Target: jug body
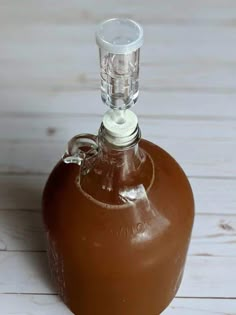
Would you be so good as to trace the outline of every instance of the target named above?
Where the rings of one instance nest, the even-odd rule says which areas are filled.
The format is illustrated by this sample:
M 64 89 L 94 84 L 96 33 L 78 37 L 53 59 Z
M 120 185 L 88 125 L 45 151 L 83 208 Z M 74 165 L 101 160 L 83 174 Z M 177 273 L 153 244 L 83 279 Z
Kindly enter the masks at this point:
M 181 281 L 193 223 L 194 205 L 192 192 L 185 174 L 175 160 L 167 153 L 159 147 L 145 140 L 141 140 L 138 145 L 127 152 L 123 150 L 117 161 L 114 156 L 106 156 L 107 152 L 97 156 L 95 161 L 88 173 L 81 175 L 81 166 L 72 163 L 68 165 L 61 160 L 51 174 L 46 185 L 43 198 L 43 214 L 48 237 L 50 266 L 60 294 L 66 303 L 75 314 L 87 315 L 92 314 L 96 315 L 124 314 L 135 315 L 160 314 L 175 296 Z M 137 160 L 135 165 L 135 156 Z M 127 162 L 130 157 L 131 161 Z

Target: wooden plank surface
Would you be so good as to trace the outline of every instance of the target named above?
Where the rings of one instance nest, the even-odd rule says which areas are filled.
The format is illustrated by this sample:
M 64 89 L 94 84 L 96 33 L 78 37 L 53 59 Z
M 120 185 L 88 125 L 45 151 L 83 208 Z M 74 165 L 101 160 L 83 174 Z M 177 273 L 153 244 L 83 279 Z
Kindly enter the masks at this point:
M 180 289 L 177 295 L 179 297 L 218 298 L 224 297 L 229 298 L 236 298 L 235 286 L 236 278 L 236 273 L 231 271 L 234 270 L 236 262 L 236 257 L 225 257 L 189 256 L 187 261 L 184 278 Z M 57 292 L 56 291 L 51 280 L 46 253 L 36 252 L 8 252 L 0 252 L 0 263 L 1 267 L 0 272 L 0 293 L 18 294 L 22 293 L 26 294 L 31 293 L 49 294 Z M 223 282 L 225 286 L 221 286 Z
M 190 178 L 190 182 L 194 192 L 196 209 L 196 213 L 211 214 L 234 215 L 236 207 L 236 181 L 233 179 L 205 178 Z M 15 210 L 19 209 L 30 210 L 41 209 L 41 194 L 47 178 L 47 175 L 14 175 L 6 174 L 4 175 L 0 175 L 0 209 L 6 210 Z
M 210 177 L 235 178 L 236 174 L 236 165 L 234 160 L 235 148 L 235 142 L 232 140 L 217 139 L 214 141 L 205 141 L 202 139 L 183 139 L 163 138 L 156 136 L 150 136 L 149 140 L 159 144 L 163 148 L 169 152 L 178 162 L 185 171 L 187 175 L 192 177 L 205 176 Z M 66 143 L 49 141 L 41 142 L 36 140 L 34 141 L 0 141 L 0 145 L 2 149 L 0 156 L 0 173 L 39 174 L 46 174 L 51 171 L 56 161 L 58 161 L 64 153 L 66 148 Z
M 189 252 L 189 255 L 194 256 L 209 256 L 232 257 L 236 257 L 236 250 L 235 246 L 236 240 L 236 215 L 227 215 L 197 214 L 195 218 L 195 222 L 192 236 L 192 240 Z M 11 251 L 24 252 L 35 251 L 42 252 L 46 250 L 43 225 L 40 211 L 26 210 L 0 210 L 0 251 Z
M 47 295 L 32 295 L 34 294 L 26 295 L 0 295 L 0 302 L 2 311 L 4 315 L 23 315 L 27 314 L 31 315 L 50 315 L 54 314 L 59 315 L 73 315 L 69 310 L 61 301 L 57 296 Z M 161 314 L 164 315 L 187 315 L 191 314 L 198 315 L 220 315 L 218 314 L 226 315 L 230 314 L 235 315 L 236 304 L 236 300 L 232 300 L 200 299 L 182 299 L 176 298 L 171 304 L 169 308 Z M 22 309 L 26 310 L 22 313 Z
M 22 0 L 20 3 L 16 0 L 9 1 L 5 0 L 1 0 L 1 10 L 0 21 L 5 25 L 12 24 L 33 23 L 72 24 L 78 24 L 98 22 L 102 19 L 110 18 L 114 16 L 127 16 L 138 20 L 143 23 L 168 24 L 195 24 L 199 23 L 203 24 L 219 24 L 225 26 L 232 26 L 236 16 L 234 0 L 204 0 L 194 1 L 178 0 L 178 2 L 171 1 L 167 3 L 160 0 L 144 2 L 143 0 L 137 0 L 135 3 L 122 0 L 118 3 L 114 0 L 107 1 L 103 0 L 99 1 L 99 6 L 94 6 L 94 0 L 88 0 L 85 2 L 79 2 L 75 0 L 71 0 L 69 5 L 64 1 L 59 2 L 51 1 L 43 0 L 39 3 L 34 0 Z
M 236 4 L 235 0 L 163 1 L 159 0 L 115 1 L 100 0 L 97 6 L 94 0 L 81 1 L 27 0 L 0 0 L 0 205 L 0 315 L 67 315 L 71 314 L 57 298 L 48 270 L 40 210 L 41 193 L 49 172 L 62 153 L 69 138 L 80 132 L 96 132 L 106 107 L 100 102 L 98 56 L 94 40 L 95 23 L 114 16 L 130 17 L 142 23 L 145 31 L 145 44 L 141 51 L 140 98 L 135 110 L 139 115 L 143 136 L 163 147 L 172 154 L 183 167 L 189 177 L 194 192 L 197 212 L 184 280 L 177 297 L 163 315 L 210 315 L 215 314 L 236 315 L 236 231 L 236 65 L 235 61 L 236 47 Z
M 175 119 L 208 120 L 236 120 L 235 108 L 236 98 L 236 93 L 208 93 L 203 92 L 199 93 L 191 91 L 175 91 L 171 90 L 167 91 L 161 90 L 157 87 L 156 91 L 141 91 L 139 99 L 134 109 L 139 116 L 146 117 L 156 117 L 159 119 Z M 73 91 L 67 92 L 59 91 L 56 93 L 48 93 L 44 91 L 17 89 L 17 93 L 9 93 L 9 89 L 5 89 L 0 90 L 1 100 L 0 110 L 1 116 L 7 119 L 11 118 L 26 117 L 38 119 L 53 117 L 57 117 L 59 113 L 68 117 L 74 115 L 82 115 L 101 116 L 106 109 L 100 100 L 100 94 L 99 90 L 81 91 Z M 224 105 L 223 111 L 222 104 Z
M 97 133 L 101 123 L 102 114 L 96 116 L 79 114 L 74 114 L 68 115 L 62 114 L 32 115 L 28 117 L 9 117 L 2 114 L 0 118 L 0 140 L 18 140 L 22 142 L 25 140 L 40 140 L 45 142 L 46 140 L 59 141 L 66 144 L 66 141 L 76 134 L 81 132 L 85 132 L 86 129 L 92 130 L 91 132 Z M 139 116 L 139 123 L 145 137 L 150 138 L 156 138 L 156 143 L 162 139 L 166 141 L 172 137 L 175 131 L 175 139 L 191 140 L 200 140 L 211 143 L 223 140 L 230 142 L 236 142 L 236 120 L 215 120 L 187 118 L 160 119 L 152 114 L 148 117 Z M 186 132 L 191 128 L 191 133 Z M 14 125 L 14 130 L 11 129 Z M 236 149 L 235 143 L 234 149 Z
M 17 26 L 6 28 L 1 39 L 4 44 L 1 49 L 1 92 L 14 88 L 27 93 L 27 89 L 41 93 L 53 94 L 63 92 L 72 92 L 80 90 L 99 89 L 98 76 L 99 72 L 98 63 L 98 53 L 94 41 L 95 26 L 81 25 L 71 25 L 67 26 L 50 24 L 45 26 L 23 24 L 21 33 Z M 182 91 L 197 91 L 221 93 L 235 93 L 236 89 L 235 80 L 235 72 L 236 66 L 234 60 L 235 45 L 236 35 L 233 28 L 225 28 L 214 26 L 165 26 L 147 25 L 145 29 L 146 43 L 142 51 L 142 89 L 149 91 L 163 90 Z M 158 37 L 158 46 L 156 40 Z M 219 47 L 219 38 L 221 43 Z
M 189 176 L 209 176 L 236 177 L 236 172 L 235 156 L 236 148 L 236 120 L 231 121 L 178 119 L 166 120 L 140 117 L 140 124 L 142 131 L 143 137 L 157 143 L 174 156 Z M 84 133 L 87 129 L 92 133 L 96 133 L 100 125 L 101 117 L 94 117 L 78 115 L 78 117 L 68 117 L 61 115 L 52 117 L 38 116 L 37 118 L 29 117 L 7 118 L 3 116 L 2 120 L 0 117 L 0 145 L 2 149 L 0 153 L 0 172 L 31 173 L 48 173 L 52 168 L 56 161 L 63 153 L 66 147 L 67 140 L 78 133 Z

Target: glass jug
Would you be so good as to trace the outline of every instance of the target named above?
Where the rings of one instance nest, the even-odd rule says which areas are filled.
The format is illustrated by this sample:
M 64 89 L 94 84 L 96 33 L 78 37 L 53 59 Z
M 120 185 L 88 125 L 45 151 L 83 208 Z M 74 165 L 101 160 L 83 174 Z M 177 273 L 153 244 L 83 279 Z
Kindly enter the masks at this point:
M 141 133 L 136 115 L 130 109 L 138 98 L 139 53 L 143 40 L 142 27 L 133 21 L 125 19 L 111 19 L 99 25 L 96 36 L 100 52 L 101 84 L 102 101 L 111 108 L 104 116 L 98 135 L 82 134 L 71 139 L 67 150 L 50 175 L 43 194 L 43 216 L 47 235 L 49 263 L 60 295 L 74 314 L 79 315 L 158 315 L 166 308 L 178 290 L 182 277 L 193 224 L 194 212 L 194 203 L 192 191 L 187 178 L 182 169 L 170 155 L 158 146 L 141 138 Z

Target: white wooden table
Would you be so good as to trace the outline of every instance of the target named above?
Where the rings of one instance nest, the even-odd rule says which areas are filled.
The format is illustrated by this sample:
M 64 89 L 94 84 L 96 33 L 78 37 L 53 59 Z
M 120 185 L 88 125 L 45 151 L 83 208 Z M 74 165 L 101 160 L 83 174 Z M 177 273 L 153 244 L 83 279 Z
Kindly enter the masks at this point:
M 51 281 L 47 263 L 40 211 L 40 201 L 42 189 L 49 172 L 64 149 L 68 139 L 79 132 L 97 132 L 102 114 L 106 109 L 100 101 L 98 55 L 94 39 L 95 24 L 103 19 L 118 16 L 130 17 L 142 23 L 145 31 L 145 43 L 141 55 L 141 94 L 136 109 L 139 115 L 143 135 L 169 151 L 182 165 L 190 179 L 196 199 L 196 220 L 184 280 L 176 298 L 163 315 L 189 315 L 236 314 L 236 12 L 236 0 L 175 0 L 163 1 L 87 0 L 60 0 L 0 0 L 0 315 L 67 315 L 71 314 L 56 296 L 55 289 Z

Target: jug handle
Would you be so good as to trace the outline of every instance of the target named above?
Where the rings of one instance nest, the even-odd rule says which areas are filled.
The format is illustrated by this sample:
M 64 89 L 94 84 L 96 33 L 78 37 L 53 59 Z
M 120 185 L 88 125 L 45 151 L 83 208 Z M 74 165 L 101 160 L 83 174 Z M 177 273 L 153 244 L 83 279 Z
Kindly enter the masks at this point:
M 79 134 L 74 137 L 69 141 L 67 150 L 66 151 L 62 157 L 63 162 L 67 164 L 71 164 L 71 163 L 79 165 L 81 165 L 85 163 L 92 164 L 91 163 L 96 156 L 98 152 L 97 136 L 92 134 Z

